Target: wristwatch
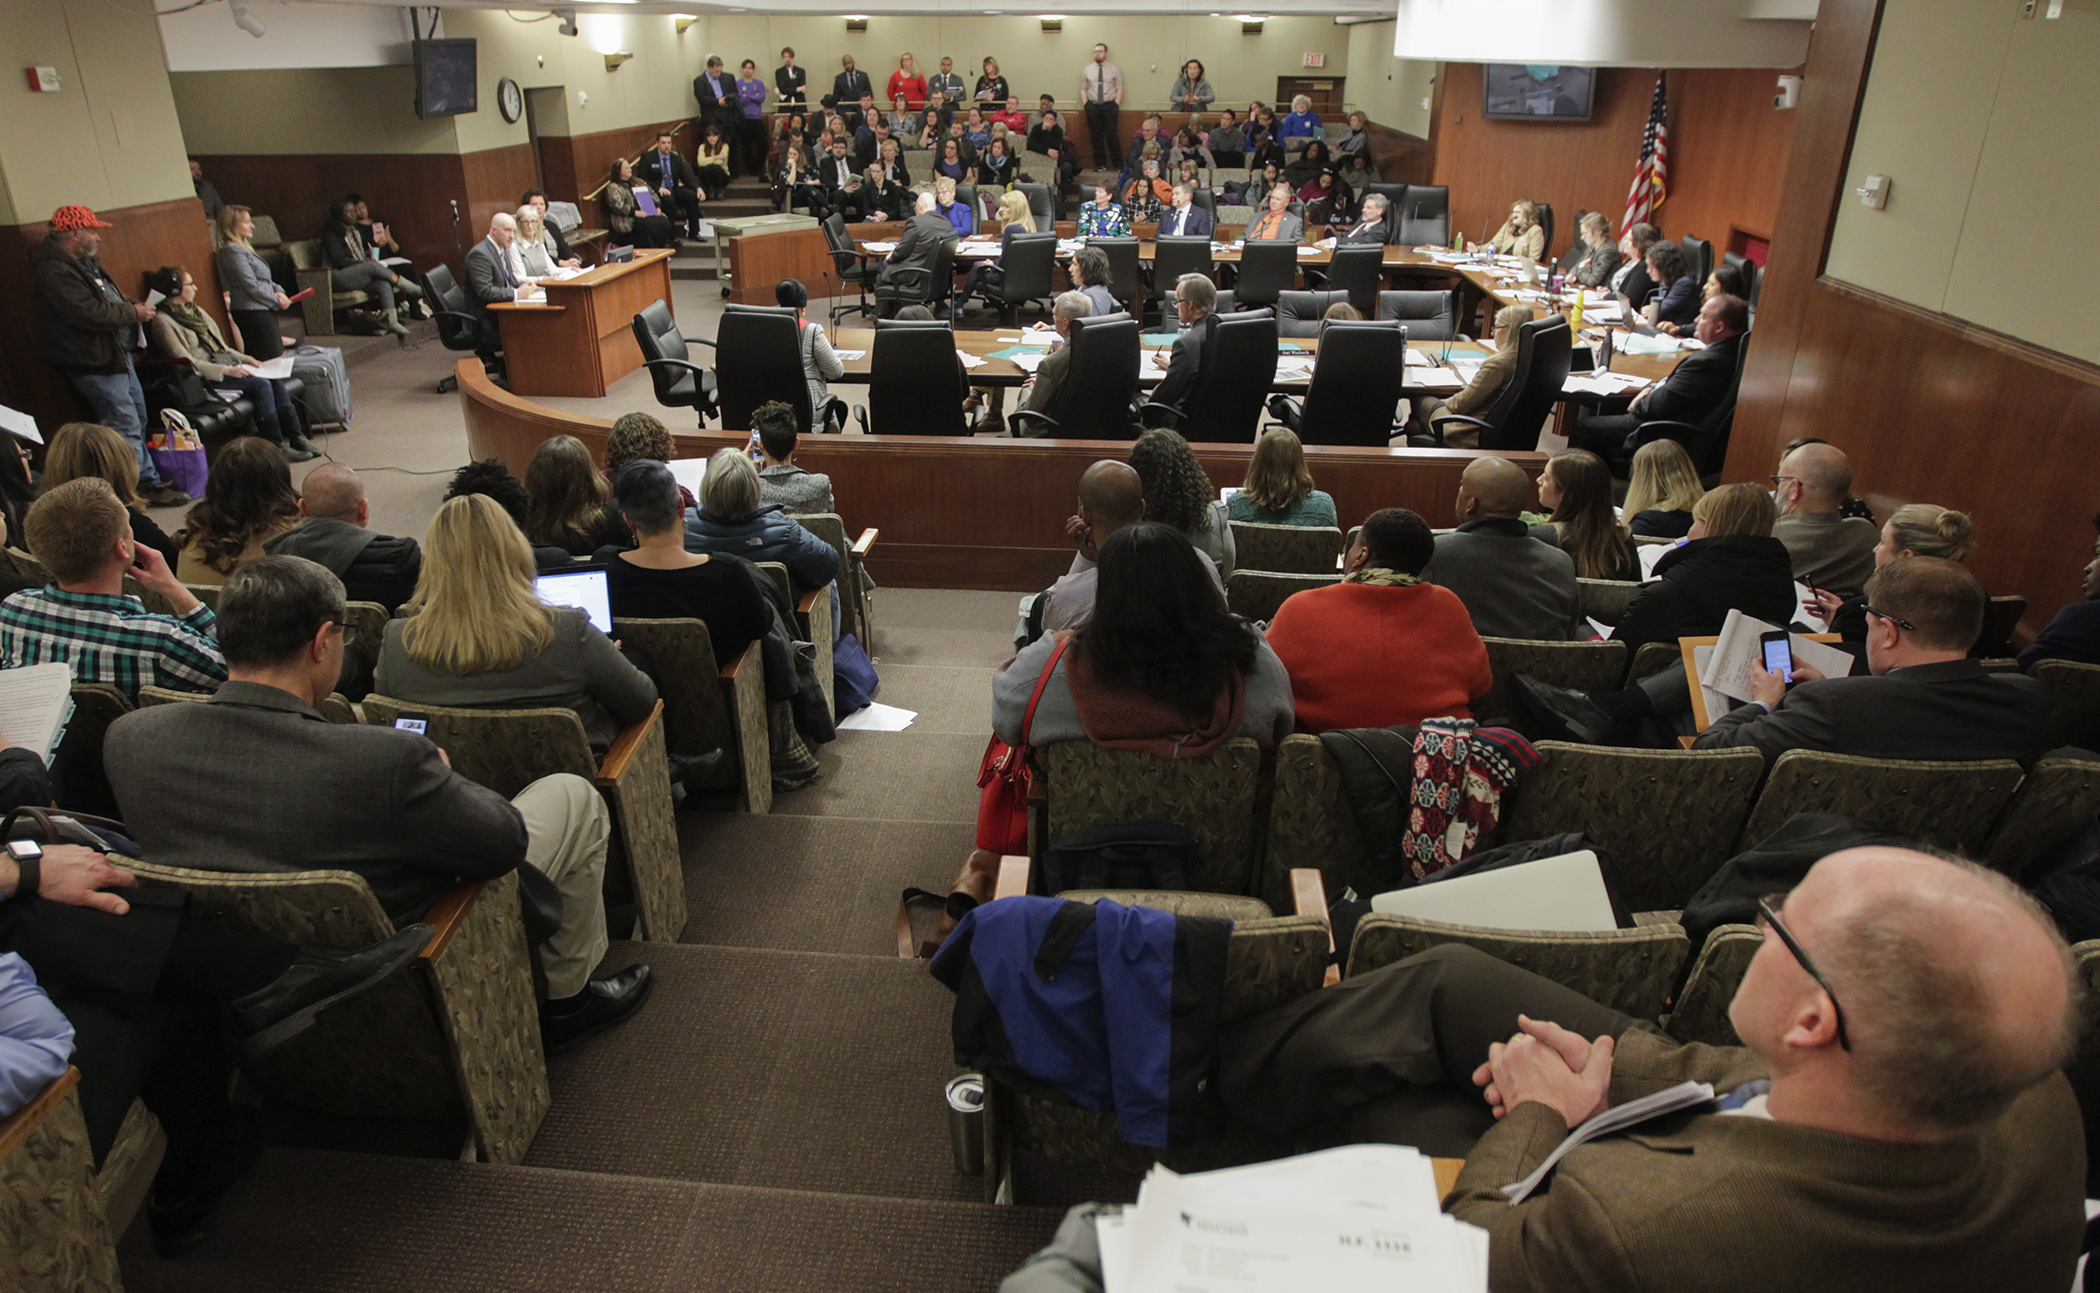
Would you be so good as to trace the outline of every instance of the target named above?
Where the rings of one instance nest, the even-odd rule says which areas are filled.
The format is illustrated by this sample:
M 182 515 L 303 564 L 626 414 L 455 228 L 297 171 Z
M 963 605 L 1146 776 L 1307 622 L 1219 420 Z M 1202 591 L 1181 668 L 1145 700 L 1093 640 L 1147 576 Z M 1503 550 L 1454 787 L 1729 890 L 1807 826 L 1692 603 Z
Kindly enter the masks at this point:
M 40 872 L 43 847 L 38 841 L 24 839 L 7 841 L 7 852 L 17 866 L 18 880 L 13 897 L 19 898 L 37 895 L 40 884 Z

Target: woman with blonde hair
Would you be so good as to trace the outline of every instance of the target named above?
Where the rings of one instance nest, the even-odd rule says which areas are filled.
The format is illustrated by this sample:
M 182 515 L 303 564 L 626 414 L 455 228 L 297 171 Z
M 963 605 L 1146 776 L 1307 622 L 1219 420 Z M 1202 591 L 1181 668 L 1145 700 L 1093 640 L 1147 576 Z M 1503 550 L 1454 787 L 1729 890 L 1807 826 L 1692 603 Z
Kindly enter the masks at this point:
M 231 295 L 231 317 L 242 338 L 241 351 L 264 362 L 280 356 L 287 341 L 280 332 L 276 312 L 290 308 L 290 298 L 277 286 L 268 263 L 254 250 L 251 241 L 255 228 L 251 209 L 241 204 L 222 207 L 217 224 L 221 244 L 215 255 L 221 286 Z
M 1622 509 L 1632 535 L 1682 539 L 1693 523 L 1693 507 L 1706 492 L 1687 451 L 1675 440 L 1659 439 L 1641 446 L 1633 456 L 1629 486 Z
M 1509 218 L 1493 236 L 1486 248 L 1477 243 L 1469 244 L 1469 250 L 1476 252 L 1490 248 L 1495 254 L 1519 256 L 1533 261 L 1540 260 L 1545 254 L 1545 235 L 1538 206 L 1527 198 L 1513 202 Z
M 227 443 L 214 460 L 202 500 L 189 512 L 185 527 L 172 537 L 179 549 L 176 576 L 185 583 L 219 585 L 240 563 L 263 554 L 264 542 L 300 523 L 299 495 L 292 485 L 288 460 L 276 444 L 258 437 L 244 436 Z
M 469 707 L 565 707 L 577 712 L 594 751 L 605 751 L 623 728 L 648 716 L 657 699 L 657 687 L 579 609 L 546 605 L 536 595 L 532 548 L 501 504 L 479 494 L 456 497 L 442 504 L 428 529 L 416 593 L 406 608 L 415 614 L 389 622 L 375 675 L 375 691 L 412 704 Z
M 515 243 L 526 277 L 536 281 L 551 275 L 559 264 L 559 253 L 548 232 L 545 213 L 534 203 L 528 203 L 515 213 L 518 229 Z
M 133 541 L 160 550 L 171 570 L 178 565 L 180 549 L 145 510 L 138 493 L 139 477 L 136 455 L 122 435 L 106 425 L 72 421 L 61 426 L 51 439 L 45 454 L 43 481 L 46 490 L 79 478 L 104 479 L 128 511 Z M 11 541 L 22 543 L 18 534 Z
M 1638 564 L 1626 530 L 1619 522 L 1612 503 L 1612 477 L 1601 459 L 1585 450 L 1566 450 L 1551 457 L 1539 476 L 1538 491 L 1541 504 L 1550 510 L 1550 524 L 1532 527 L 1534 536 L 1556 544 L 1574 556 L 1578 577 L 1611 580 L 1632 580 L 1639 576 Z
M 1227 508 L 1229 521 L 1311 527 L 1330 527 L 1339 524 L 1332 496 L 1316 488 L 1300 439 L 1293 431 L 1280 427 L 1267 430 L 1257 439 L 1243 486 L 1229 498 Z
M 1035 233 L 1037 228 L 1028 197 L 1017 189 L 1011 189 L 999 197 L 996 218 L 1003 223 L 1001 260 L 1011 246 L 1012 236 L 1017 233 Z M 966 279 L 960 300 L 966 303 L 981 291 L 987 298 L 996 302 L 1004 279 L 1004 266 L 998 262 L 984 261 L 973 267 Z
M 1902 557 L 1924 556 L 1964 563 L 1974 548 L 1974 523 L 1965 513 L 1929 503 L 1909 503 L 1894 510 L 1882 527 L 1880 541 L 1872 552 L 1876 570 Z M 1809 598 L 1803 603 L 1803 612 L 1825 622 L 1846 644 L 1865 643 L 1867 625 L 1864 594 L 1842 599 L 1837 594 L 1811 586 Z
M 602 544 L 625 540 L 624 529 L 606 524 L 605 505 L 610 495 L 606 484 L 597 471 L 587 448 L 575 436 L 559 435 L 542 442 L 530 458 L 524 482 L 530 499 L 524 530 L 532 544 L 562 549 L 577 557 L 587 557 Z

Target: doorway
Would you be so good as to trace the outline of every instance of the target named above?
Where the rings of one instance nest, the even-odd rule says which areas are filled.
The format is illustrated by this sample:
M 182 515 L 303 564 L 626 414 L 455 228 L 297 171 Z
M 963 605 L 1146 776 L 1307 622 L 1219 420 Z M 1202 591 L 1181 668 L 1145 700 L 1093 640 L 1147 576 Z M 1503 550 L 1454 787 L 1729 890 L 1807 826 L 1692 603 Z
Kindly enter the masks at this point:
M 525 117 L 538 186 L 548 193 L 550 200 L 576 202 L 578 197 L 574 164 L 568 129 L 567 105 L 563 86 L 524 89 Z
M 1279 118 L 1289 113 L 1291 103 L 1297 95 L 1304 94 L 1311 102 L 1312 110 L 1325 121 L 1340 118 L 1344 105 L 1343 89 L 1345 77 L 1278 77 L 1275 108 Z

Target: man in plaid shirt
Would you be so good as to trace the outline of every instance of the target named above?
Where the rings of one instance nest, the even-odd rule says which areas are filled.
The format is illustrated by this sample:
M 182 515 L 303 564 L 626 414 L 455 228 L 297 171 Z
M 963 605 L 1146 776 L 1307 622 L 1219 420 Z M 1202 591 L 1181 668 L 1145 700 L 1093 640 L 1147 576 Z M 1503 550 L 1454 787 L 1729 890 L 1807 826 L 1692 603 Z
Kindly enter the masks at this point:
M 133 702 L 144 684 L 186 691 L 214 691 L 228 676 L 215 636 L 215 618 L 170 571 L 160 551 L 132 541 L 128 512 L 104 480 L 84 477 L 53 488 L 33 505 L 24 525 L 28 547 L 56 581 L 54 586 L 18 593 L 0 604 L 0 666 L 15 667 L 62 660 L 70 665 L 76 682 L 111 684 Z M 168 599 L 177 613 L 174 617 L 148 613 L 137 599 L 122 593 L 125 574 Z

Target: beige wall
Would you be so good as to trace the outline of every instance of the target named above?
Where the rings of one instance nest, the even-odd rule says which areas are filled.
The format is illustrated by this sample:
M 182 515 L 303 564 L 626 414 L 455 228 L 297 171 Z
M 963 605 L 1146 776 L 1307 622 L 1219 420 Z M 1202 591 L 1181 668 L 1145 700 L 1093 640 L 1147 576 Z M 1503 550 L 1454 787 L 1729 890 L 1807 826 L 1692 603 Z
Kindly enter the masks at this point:
M 1829 275 L 1925 308 L 1941 311 L 2088 361 L 2100 362 L 2100 319 L 2087 305 L 2100 289 L 2090 250 L 2095 210 L 2100 210 L 2100 168 L 2093 165 L 2093 135 L 2100 122 L 2100 10 L 2089 4 L 2068 4 L 2061 20 L 2020 20 L 2017 0 L 1887 0 L 1825 269 Z M 1871 173 L 1892 178 L 1889 201 L 1882 211 L 1861 206 L 1851 192 Z
M 1200 59 L 1222 105 L 1273 100 L 1278 76 L 1346 76 L 1349 64 L 1350 30 L 1325 17 L 1271 17 L 1260 36 L 1242 35 L 1238 19 L 1165 15 L 1068 17 L 1060 33 L 1044 33 L 1036 16 L 873 16 L 867 33 L 847 34 L 842 17 L 716 14 L 713 18 L 715 47 L 733 71 L 736 63 L 749 56 L 769 79 L 783 45 L 793 46 L 811 77 L 812 101 L 828 91 L 842 55 L 851 53 L 881 94 L 901 52 L 913 52 L 923 70 L 937 69 L 940 56 L 951 55 L 967 86 L 973 86 L 985 54 L 996 56 L 1013 89 L 1031 107 L 1040 93 L 1051 93 L 1066 104 L 1078 100 L 1081 70 L 1097 40 L 1107 43 L 1126 80 L 1125 106 L 1164 105 L 1182 60 Z M 1327 65 L 1315 72 L 1302 68 L 1303 53 L 1325 53 Z
M 1426 140 L 1431 116 L 1429 105 L 1437 65 L 1432 61 L 1394 57 L 1393 52 L 1396 22 L 1357 23 L 1345 29 L 1349 34 L 1347 64 L 1353 71 L 1347 85 L 1348 99 L 1377 123 Z
M 192 196 L 182 140 L 165 74 L 158 25 L 149 8 L 118 7 L 102 0 L 6 0 L 0 25 L 0 59 L 8 73 L 0 82 L 0 224 L 43 220 L 59 205 L 73 203 L 118 208 Z M 51 65 L 59 70 L 63 88 L 57 93 L 31 93 L 19 68 Z
M 478 39 L 480 112 L 458 117 L 458 150 L 464 153 L 529 142 L 526 120 L 505 124 L 496 106 L 496 85 L 506 76 L 524 88 L 562 86 L 567 133 L 581 135 L 691 115 L 695 108 L 690 82 L 703 69 L 711 20 L 705 17 L 681 35 L 669 15 L 581 14 L 577 38 L 559 36 L 556 21 L 515 22 L 504 10 L 446 10 L 445 34 Z M 631 50 L 635 56 L 610 73 L 605 68 L 604 53 Z
M 457 152 L 455 117 L 419 119 L 414 112 L 414 73 L 410 66 L 171 73 L 175 106 L 189 151 L 201 155 L 341 154 L 447 154 Z

